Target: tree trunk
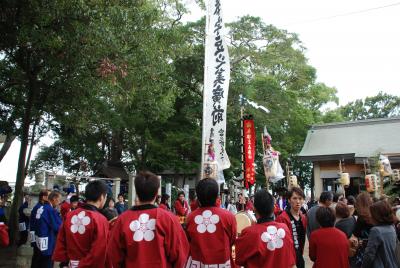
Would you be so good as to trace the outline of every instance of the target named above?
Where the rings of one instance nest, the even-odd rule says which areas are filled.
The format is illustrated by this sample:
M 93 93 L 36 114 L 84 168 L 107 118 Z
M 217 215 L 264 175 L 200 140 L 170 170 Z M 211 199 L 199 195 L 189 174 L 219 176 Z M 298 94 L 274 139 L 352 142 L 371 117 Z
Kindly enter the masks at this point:
M 25 107 L 24 115 L 22 124 L 21 145 L 19 154 L 18 165 L 15 188 L 14 197 L 11 208 L 10 219 L 9 223 L 10 233 L 10 244 L 16 243 L 17 239 L 18 225 L 18 209 L 22 203 L 23 194 L 23 190 L 25 175 L 25 163 L 28 144 L 29 138 L 29 132 L 31 121 L 31 115 L 34 99 L 35 92 L 34 87 L 31 83 L 29 91 L 28 98 Z
M 30 161 L 33 148 L 33 147 L 35 143 L 35 134 L 36 128 L 39 123 L 39 119 L 38 118 L 35 122 L 35 124 L 33 126 L 31 138 L 29 149 L 28 155 L 26 160 L 25 169 L 25 177 L 28 173 L 29 163 Z
M 109 159 L 113 162 L 117 162 L 121 161 L 123 148 L 123 132 L 121 131 L 113 131 L 112 137 L 111 148 L 111 159 Z
M 0 163 L 8 151 L 12 143 L 16 137 L 15 135 L 7 135 L 4 143 L 0 151 Z

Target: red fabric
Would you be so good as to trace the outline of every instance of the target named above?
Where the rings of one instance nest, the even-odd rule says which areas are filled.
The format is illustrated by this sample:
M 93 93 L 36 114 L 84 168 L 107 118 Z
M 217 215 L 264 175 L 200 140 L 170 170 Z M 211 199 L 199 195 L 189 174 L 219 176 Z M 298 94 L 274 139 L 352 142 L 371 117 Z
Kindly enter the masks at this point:
M 0 225 L 0 247 L 4 247 L 8 246 L 9 242 L 8 228 L 5 224 L 1 222 Z
M 250 201 L 247 201 L 245 206 L 245 210 L 249 210 L 253 211 L 254 210 L 254 206 L 252 202 L 253 201 L 248 200 Z
M 240 266 L 244 266 L 247 268 L 285 268 L 294 266 L 296 264 L 295 253 L 292 237 L 287 234 L 291 233 L 285 224 L 272 221 L 254 225 L 244 229 L 239 237 L 236 241 L 235 249 L 236 253 L 236 264 Z M 262 240 L 263 234 L 267 232 L 271 234 L 271 229 L 278 230 L 281 234 L 284 230 L 284 237 L 279 241 L 282 242 L 281 247 L 277 247 L 273 250 L 268 248 L 268 243 Z
M 255 154 L 255 142 L 256 138 L 255 133 L 254 121 L 253 119 L 243 120 L 243 135 L 244 141 L 243 143 L 244 149 L 245 181 L 245 187 L 248 188 L 255 183 L 255 170 L 254 166 Z
M 60 213 L 63 221 L 65 221 L 66 216 L 69 211 L 71 211 L 71 204 L 69 202 L 65 201 L 60 205 Z
M 313 268 L 348 268 L 349 266 L 348 256 L 349 244 L 348 240 L 346 236 L 343 232 L 338 229 L 332 227 L 330 228 L 321 228 L 312 232 L 310 237 L 309 256 L 314 263 Z
M 133 267 L 160 268 L 183 267 L 187 259 L 189 250 L 189 245 L 184 232 L 175 215 L 159 208 L 150 208 L 152 209 L 134 210 L 129 210 L 120 215 L 113 229 L 107 249 L 107 262 L 112 264 L 115 267 Z
M 217 207 L 221 207 L 221 199 L 218 197 L 216 200 L 216 205 Z
M 57 239 L 56 247 L 53 256 L 53 261 L 64 262 L 72 260 L 75 261 L 79 261 L 79 268 L 84 267 L 105 267 L 106 251 L 106 242 L 108 238 L 109 226 L 107 219 L 97 211 L 96 211 L 79 208 L 68 213 L 64 222 L 60 229 Z M 78 218 L 78 214 L 82 216 L 81 212 L 84 212 L 84 217 L 80 218 L 88 217 L 90 221 L 87 225 L 83 224 L 89 222 L 87 218 L 82 221 L 84 223 L 73 224 L 72 219 L 74 216 L 74 221 Z M 78 226 L 76 225 L 84 226 L 84 233 L 82 226 L 80 231 L 73 233 L 72 225 Z
M 168 211 L 168 207 L 164 204 L 161 203 L 159 206 L 159 208 L 163 209 Z
M 278 205 L 275 203 L 274 208 L 274 213 L 275 217 L 278 217 L 281 213 L 282 212 Z
M 189 215 L 187 221 L 187 227 L 186 231 L 190 242 L 190 255 L 189 262 L 191 262 L 190 267 L 202 267 L 205 265 L 210 265 L 210 267 L 229 267 L 224 265 L 230 262 L 230 267 L 235 267 L 231 257 L 232 247 L 236 239 L 237 231 L 236 219 L 233 214 L 228 211 L 218 207 L 207 207 L 205 208 L 199 208 Z M 204 229 L 205 223 L 208 224 L 210 219 L 214 219 L 218 218 L 218 222 L 214 224 L 215 228 L 211 227 Z M 204 225 L 202 230 L 199 225 Z M 213 246 L 209 246 L 211 242 Z
M 276 218 L 276 222 L 280 222 L 285 224 L 288 228 L 290 232 L 291 237 L 293 238 L 293 231 L 291 222 L 286 210 L 285 210 Z M 301 211 L 300 213 L 301 219 L 303 226 L 305 232 L 306 232 L 307 222 L 307 218 Z M 304 251 L 304 245 L 300 245 L 302 254 Z
M 190 207 L 192 212 L 198 208 L 199 207 L 197 199 L 196 200 L 192 200 L 190 203 Z
M 183 206 L 182 203 L 178 200 L 176 200 L 174 204 L 174 208 L 175 208 L 176 215 L 181 216 L 187 216 L 189 207 L 185 199 Z

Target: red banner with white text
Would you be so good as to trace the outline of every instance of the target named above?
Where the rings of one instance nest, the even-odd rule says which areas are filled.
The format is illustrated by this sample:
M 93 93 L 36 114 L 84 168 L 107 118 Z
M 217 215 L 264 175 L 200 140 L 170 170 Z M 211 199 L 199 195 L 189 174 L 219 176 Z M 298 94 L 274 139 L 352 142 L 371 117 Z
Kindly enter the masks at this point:
M 243 122 L 243 134 L 244 143 L 243 141 L 244 157 L 244 166 L 245 170 L 244 173 L 244 177 L 245 187 L 248 188 L 255 183 L 255 169 L 254 165 L 255 155 L 255 140 L 256 140 L 254 123 L 253 119 L 245 119 Z

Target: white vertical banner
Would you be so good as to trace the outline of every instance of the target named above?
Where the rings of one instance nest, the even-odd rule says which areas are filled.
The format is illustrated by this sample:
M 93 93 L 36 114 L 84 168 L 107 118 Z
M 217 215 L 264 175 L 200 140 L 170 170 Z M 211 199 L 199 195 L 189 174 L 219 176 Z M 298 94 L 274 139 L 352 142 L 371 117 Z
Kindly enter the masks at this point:
M 216 162 L 219 170 L 230 168 L 230 162 L 225 150 L 226 128 L 226 118 L 228 94 L 230 77 L 230 64 L 227 44 L 224 39 L 225 27 L 222 19 L 221 8 L 221 4 L 220 0 L 209 0 L 207 4 L 206 25 L 205 57 L 203 103 L 203 118 L 202 141 L 202 179 L 204 172 L 204 162 Z

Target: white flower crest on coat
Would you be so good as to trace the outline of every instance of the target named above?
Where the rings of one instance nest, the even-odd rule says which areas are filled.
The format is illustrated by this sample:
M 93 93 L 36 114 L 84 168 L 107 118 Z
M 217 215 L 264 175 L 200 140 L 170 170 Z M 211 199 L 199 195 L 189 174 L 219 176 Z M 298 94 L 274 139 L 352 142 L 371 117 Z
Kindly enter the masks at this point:
M 279 228 L 278 230 L 276 226 L 267 226 L 267 231 L 262 233 L 261 238 L 263 242 L 267 243 L 267 247 L 270 251 L 274 251 L 276 249 L 282 248 L 283 246 L 283 238 L 284 238 L 286 234 L 284 230 L 285 229 Z
M 194 220 L 197 225 L 197 231 L 200 233 L 205 233 L 206 231 L 210 233 L 214 233 L 216 230 L 216 225 L 219 221 L 220 220 L 218 215 L 214 214 L 209 210 L 204 210 L 206 211 L 203 211 L 202 215 L 197 215 Z
M 147 241 L 151 241 L 154 239 L 155 235 L 154 231 L 155 231 L 156 220 L 154 219 L 150 219 L 149 215 L 145 213 L 144 213 L 139 216 L 138 220 L 135 220 L 130 223 L 129 227 L 132 232 L 134 232 L 133 240 L 139 242 L 143 240 Z
M 71 225 L 70 229 L 72 233 L 75 233 L 84 234 L 86 230 L 86 227 L 89 223 L 90 225 L 91 219 L 87 216 L 85 215 L 85 211 L 81 211 L 79 214 L 75 215 L 71 218 Z

